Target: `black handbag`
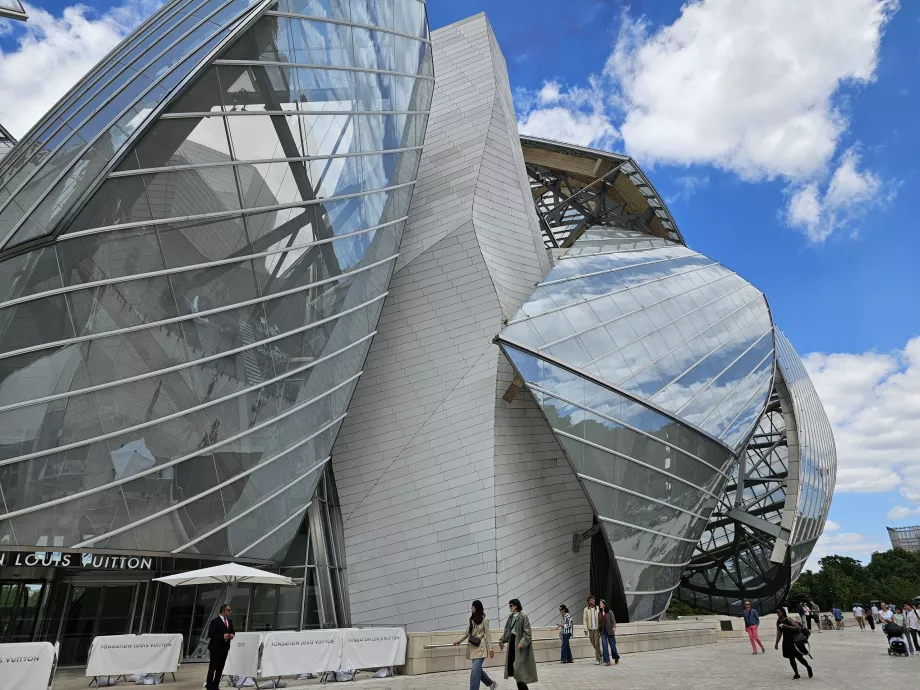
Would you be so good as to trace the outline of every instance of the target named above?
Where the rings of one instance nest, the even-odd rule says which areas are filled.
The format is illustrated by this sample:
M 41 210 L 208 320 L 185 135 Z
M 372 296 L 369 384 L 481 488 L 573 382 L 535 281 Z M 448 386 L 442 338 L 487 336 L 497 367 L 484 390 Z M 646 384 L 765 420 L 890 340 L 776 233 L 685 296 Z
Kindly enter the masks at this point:
M 481 639 L 478 637 L 472 634 L 473 625 L 471 620 L 469 628 L 468 639 L 469 644 L 477 648 L 481 643 Z

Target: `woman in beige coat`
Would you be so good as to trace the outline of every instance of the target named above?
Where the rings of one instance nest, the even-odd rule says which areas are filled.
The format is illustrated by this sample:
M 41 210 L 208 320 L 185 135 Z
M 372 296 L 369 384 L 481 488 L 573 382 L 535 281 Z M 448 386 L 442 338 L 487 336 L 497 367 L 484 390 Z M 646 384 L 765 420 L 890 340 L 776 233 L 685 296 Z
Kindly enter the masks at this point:
M 474 600 L 471 607 L 471 616 L 466 630 L 461 638 L 453 643 L 456 646 L 467 640 L 466 658 L 472 660 L 470 683 L 470 690 L 479 690 L 480 682 L 491 690 L 497 689 L 497 683 L 493 681 L 483 669 L 484 662 L 487 655 L 491 659 L 494 655 L 488 620 L 484 612 L 483 604 L 478 600 Z M 474 644 L 474 640 L 479 642 Z

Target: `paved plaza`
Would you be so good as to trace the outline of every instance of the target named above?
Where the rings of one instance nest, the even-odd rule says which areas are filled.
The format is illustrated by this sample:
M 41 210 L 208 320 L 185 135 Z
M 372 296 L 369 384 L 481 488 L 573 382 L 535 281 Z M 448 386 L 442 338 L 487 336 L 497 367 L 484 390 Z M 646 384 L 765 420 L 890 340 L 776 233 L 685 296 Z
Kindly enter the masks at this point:
M 707 688 L 713 690 L 744 688 L 748 690 L 773 690 L 777 687 L 838 688 L 884 687 L 888 683 L 915 683 L 920 676 L 920 657 L 894 658 L 887 655 L 884 636 L 881 632 L 861 631 L 854 627 L 841 632 L 815 633 L 812 637 L 813 666 L 816 672 L 816 678 L 792 681 L 790 665 L 772 646 L 772 638 L 765 629 L 764 643 L 768 645 L 768 653 L 753 657 L 746 639 L 733 639 L 713 644 L 663 651 L 626 654 L 619 665 L 608 668 L 583 660 L 571 665 L 539 664 L 540 683 L 531 686 L 543 690 L 620 687 L 631 690 L 650 690 Z M 468 686 L 468 671 L 388 679 L 371 679 L 368 674 L 360 674 L 357 684 L 370 690 L 465 690 Z M 178 682 L 166 682 L 163 690 L 198 690 L 202 685 L 206 669 L 203 665 L 187 665 L 177 674 Z M 53 690 L 75 690 L 85 688 L 87 684 L 81 670 L 66 669 L 59 672 Z M 287 688 L 311 687 L 319 681 L 291 682 Z M 513 690 L 514 683 L 499 680 L 499 688 Z M 123 682 L 115 687 L 134 687 Z

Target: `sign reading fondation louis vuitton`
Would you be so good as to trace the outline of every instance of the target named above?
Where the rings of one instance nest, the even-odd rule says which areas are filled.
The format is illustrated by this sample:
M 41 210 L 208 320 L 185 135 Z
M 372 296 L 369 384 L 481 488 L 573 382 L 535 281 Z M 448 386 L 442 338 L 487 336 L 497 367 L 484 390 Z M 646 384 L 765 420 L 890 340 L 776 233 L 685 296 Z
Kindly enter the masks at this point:
M 0 566 L 45 567 L 65 567 L 110 570 L 152 570 L 154 558 L 150 557 L 113 555 L 86 553 L 34 552 L 21 553 L 17 552 L 0 552 Z

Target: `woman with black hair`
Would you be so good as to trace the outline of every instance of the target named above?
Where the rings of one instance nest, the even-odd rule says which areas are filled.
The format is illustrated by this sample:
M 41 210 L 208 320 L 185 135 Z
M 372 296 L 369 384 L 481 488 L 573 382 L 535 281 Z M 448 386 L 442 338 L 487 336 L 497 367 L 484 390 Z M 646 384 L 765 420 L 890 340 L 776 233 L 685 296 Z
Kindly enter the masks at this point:
M 479 690 L 480 682 L 491 690 L 495 690 L 497 685 L 482 668 L 486 657 L 494 658 L 488 621 L 481 601 L 475 599 L 471 606 L 471 614 L 467 630 L 460 639 L 453 643 L 456 646 L 467 640 L 466 658 L 472 660 L 472 665 L 470 679 L 470 690 Z
M 521 604 L 518 599 L 511 599 L 509 603 L 509 615 L 506 620 L 503 634 L 499 641 L 500 650 L 504 650 L 504 644 L 508 644 L 509 648 L 506 660 L 504 677 L 515 679 L 518 690 L 528 690 L 528 684 L 537 682 L 537 671 L 532 646 L 532 630 L 528 617 L 523 613 Z
M 788 659 L 794 671 L 793 679 L 800 678 L 796 661 L 801 662 L 805 667 L 809 677 L 813 677 L 813 670 L 804 657 L 804 643 L 800 640 L 807 637 L 804 632 L 805 626 L 788 617 L 784 609 L 777 609 L 777 636 L 774 648 L 777 649 L 781 638 L 783 644 L 782 651 L 783 657 Z

